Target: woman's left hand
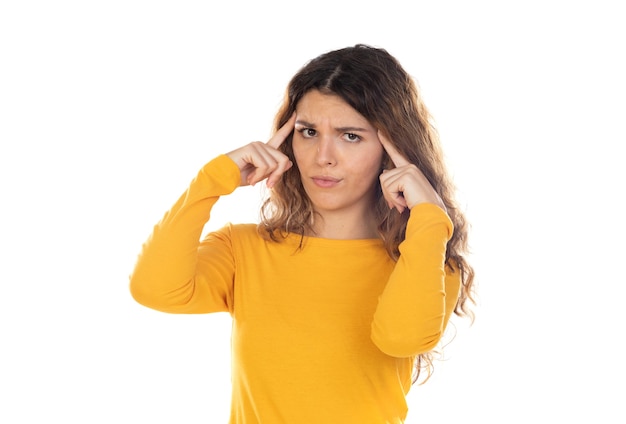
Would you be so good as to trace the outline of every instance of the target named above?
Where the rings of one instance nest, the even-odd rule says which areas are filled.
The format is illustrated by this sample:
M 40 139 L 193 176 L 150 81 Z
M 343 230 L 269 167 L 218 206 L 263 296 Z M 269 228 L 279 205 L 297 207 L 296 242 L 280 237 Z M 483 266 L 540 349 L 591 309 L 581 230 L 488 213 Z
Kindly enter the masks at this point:
M 446 212 L 445 206 L 441 198 L 418 167 L 414 164 L 410 162 L 400 154 L 384 135 L 379 131 L 378 136 L 382 145 L 394 164 L 395 168 L 383 170 L 380 179 L 383 195 L 389 205 L 390 209 L 395 207 L 401 214 L 405 208 L 411 209 L 416 205 L 422 203 L 432 203 L 440 207 Z

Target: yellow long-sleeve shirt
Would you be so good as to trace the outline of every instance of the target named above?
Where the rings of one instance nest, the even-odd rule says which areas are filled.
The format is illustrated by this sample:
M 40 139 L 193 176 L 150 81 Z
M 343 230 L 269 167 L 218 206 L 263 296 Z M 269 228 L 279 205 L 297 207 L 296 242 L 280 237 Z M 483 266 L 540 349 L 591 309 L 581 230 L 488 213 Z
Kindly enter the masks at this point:
M 205 165 L 186 191 L 155 227 L 152 235 L 144 245 L 130 280 L 131 293 L 138 302 L 151 308 L 170 313 L 203 313 L 227 311 L 233 316 L 231 424 L 266 424 L 349 423 L 368 424 L 403 423 L 407 413 L 406 395 L 411 385 L 413 356 L 436 347 L 457 300 L 460 285 L 459 272 L 446 274 L 444 263 L 446 244 L 452 232 L 452 225 L 446 214 L 434 204 L 421 204 L 412 208 L 404 242 L 400 246 L 401 258 L 392 262 L 379 239 L 341 240 L 306 237 L 300 250 L 300 235 L 290 235 L 282 242 L 269 242 L 258 235 L 255 224 L 230 224 L 200 240 L 202 231 L 219 196 L 230 194 L 240 183 L 238 167 L 226 156 L 222 155 Z

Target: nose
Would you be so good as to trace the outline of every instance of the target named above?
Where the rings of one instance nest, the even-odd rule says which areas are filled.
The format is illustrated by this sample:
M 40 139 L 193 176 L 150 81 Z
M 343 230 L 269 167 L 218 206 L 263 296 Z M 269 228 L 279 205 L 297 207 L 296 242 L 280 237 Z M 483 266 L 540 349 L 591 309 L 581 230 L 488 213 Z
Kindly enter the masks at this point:
M 333 166 L 337 163 L 336 152 L 335 140 L 330 137 L 326 136 L 327 137 L 321 137 L 318 143 L 317 148 L 317 161 L 318 165 L 324 167 L 329 166 Z

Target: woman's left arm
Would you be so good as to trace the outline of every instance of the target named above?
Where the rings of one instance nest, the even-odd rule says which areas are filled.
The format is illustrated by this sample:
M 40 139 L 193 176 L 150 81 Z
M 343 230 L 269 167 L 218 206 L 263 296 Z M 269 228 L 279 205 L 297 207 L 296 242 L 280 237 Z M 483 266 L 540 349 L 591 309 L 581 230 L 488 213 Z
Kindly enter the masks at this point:
M 410 211 L 404 242 L 399 245 L 400 255 L 385 289 L 380 297 L 372 325 L 372 340 L 383 352 L 395 357 L 410 357 L 432 350 L 439 342 L 458 299 L 461 279 L 459 270 L 445 265 L 446 247 L 453 233 L 453 225 L 445 210 L 445 204 L 420 169 L 401 155 L 390 141 L 379 131 L 379 140 L 396 167 L 381 173 L 380 180 L 382 192 L 390 208 L 396 208 L 401 214 L 407 207 Z
M 409 357 L 432 350 L 440 340 L 457 302 L 460 286 L 460 271 L 455 268 L 451 269 L 445 265 L 446 245 L 453 232 L 453 225 L 446 213 L 438 206 L 431 203 L 420 203 L 412 208 L 406 231 L 406 239 L 399 245 L 400 257 L 379 300 L 372 324 L 372 341 L 386 354 L 398 357 Z

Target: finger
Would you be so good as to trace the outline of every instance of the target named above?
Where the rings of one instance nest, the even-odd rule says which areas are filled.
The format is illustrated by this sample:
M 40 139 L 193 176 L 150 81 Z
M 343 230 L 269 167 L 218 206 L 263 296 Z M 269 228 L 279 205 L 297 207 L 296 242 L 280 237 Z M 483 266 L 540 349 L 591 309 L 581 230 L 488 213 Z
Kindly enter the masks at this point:
M 383 147 L 389 156 L 396 167 L 400 167 L 411 163 L 399 152 L 397 150 L 389 140 L 384 136 L 380 130 L 378 132 L 378 137 Z
M 270 146 L 276 149 L 278 149 L 280 146 L 286 139 L 293 130 L 294 128 L 296 117 L 296 113 L 294 112 L 287 122 L 279 129 L 267 143 Z
M 380 177 L 381 186 L 385 199 L 391 208 L 391 202 L 394 206 L 403 205 L 410 209 L 420 203 L 431 203 L 439 206 L 446 212 L 445 204 L 440 196 L 430 183 L 421 170 L 419 170 L 414 164 L 400 168 L 395 168 L 391 170 L 385 170 Z
M 293 164 L 290 160 L 286 160 L 279 163 L 279 167 L 273 172 L 270 175 L 267 179 L 266 184 L 268 188 L 271 188 L 279 181 L 283 174 L 293 166 Z
M 254 156 L 250 158 L 250 165 L 254 168 L 250 173 L 247 180 L 248 184 L 253 185 L 268 177 L 268 186 L 272 186 L 279 179 L 282 174 L 293 165 L 286 155 L 272 148 L 269 148 L 263 144 L 254 144 L 255 152 Z
M 408 207 L 407 202 L 403 194 L 403 185 L 401 177 L 395 171 L 399 168 L 395 168 L 393 171 L 386 170 L 381 174 L 380 179 L 383 195 L 390 209 L 394 208 L 397 209 L 399 213 L 402 213 L 404 209 Z
M 285 155 L 273 148 L 269 147 L 264 142 L 252 142 L 227 154 L 239 167 L 241 175 L 241 185 L 253 185 L 276 168 L 276 163 L 283 157 L 288 160 Z
M 267 176 L 274 165 L 275 161 L 263 143 L 259 142 L 253 142 L 248 146 L 249 148 L 244 159 L 245 165 L 241 172 L 246 172 L 246 183 L 250 185 L 254 185 Z
M 264 151 L 264 161 L 262 166 L 258 166 L 256 170 L 253 172 L 254 184 L 266 178 L 266 184 L 268 188 L 272 188 L 285 172 L 291 168 L 293 164 L 286 155 L 276 150 L 266 148 Z

